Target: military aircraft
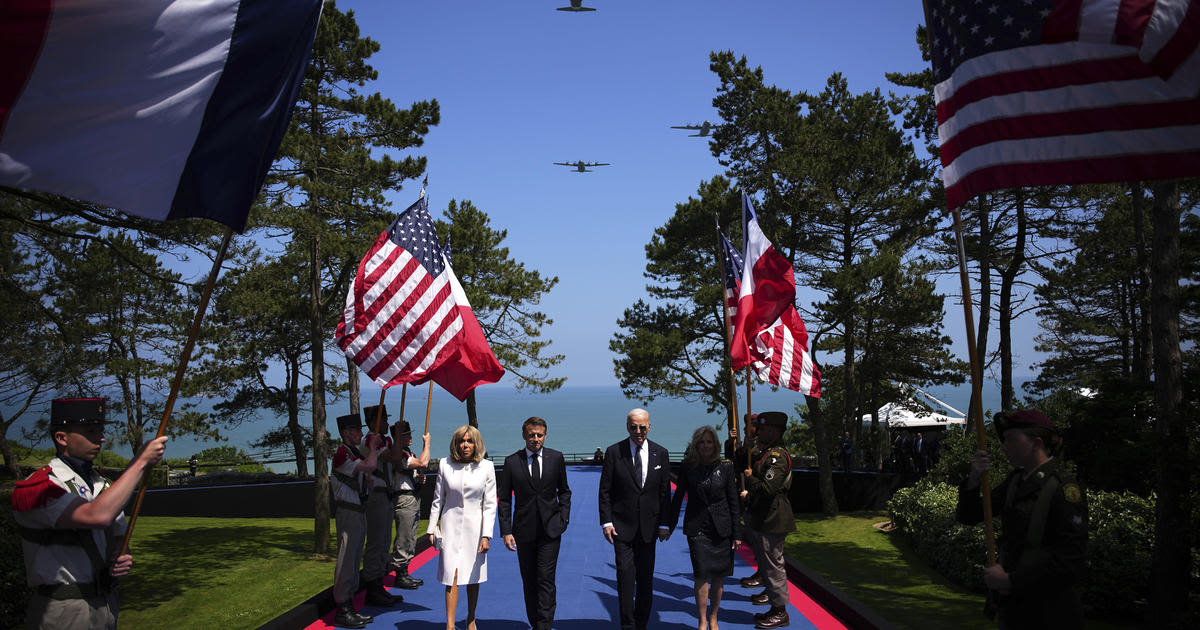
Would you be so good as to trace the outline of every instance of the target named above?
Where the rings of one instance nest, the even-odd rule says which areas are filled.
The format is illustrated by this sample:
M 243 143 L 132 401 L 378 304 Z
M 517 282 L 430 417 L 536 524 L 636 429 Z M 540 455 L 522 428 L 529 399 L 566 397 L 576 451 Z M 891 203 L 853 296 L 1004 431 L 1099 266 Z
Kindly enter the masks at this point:
M 701 125 L 672 126 L 673 129 L 698 130 L 699 134 L 692 134 L 688 137 L 703 137 L 708 136 L 711 129 L 716 126 L 706 119 Z
M 611 165 L 608 163 L 586 162 L 582 160 L 579 160 L 575 162 L 559 163 L 560 162 L 553 163 L 556 165 L 560 165 L 574 167 L 575 172 L 592 172 L 591 170 L 585 167 L 600 166 L 604 166 Z
M 557 8 L 558 11 L 579 12 L 595 11 L 597 9 L 582 6 L 582 0 L 570 0 L 571 6 Z

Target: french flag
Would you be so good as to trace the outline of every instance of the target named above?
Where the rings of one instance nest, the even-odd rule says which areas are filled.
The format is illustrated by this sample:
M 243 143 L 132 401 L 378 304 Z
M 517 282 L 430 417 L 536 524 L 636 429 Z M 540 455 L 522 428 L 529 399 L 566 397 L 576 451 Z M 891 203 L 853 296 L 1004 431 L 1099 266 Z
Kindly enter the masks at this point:
M 322 0 L 0 0 L 0 185 L 51 192 L 110 207 L 153 220 L 206 216 L 240 232 L 286 129 L 312 46 L 322 7 Z
M 423 382 L 431 379 L 461 401 L 465 401 L 470 392 L 481 384 L 498 382 L 505 372 L 491 348 L 447 257 L 443 254 L 446 271 L 462 324 L 454 354 L 443 361 Z
M 762 361 L 765 357 L 756 347 L 755 338 L 775 322 L 788 307 L 793 305 L 795 294 L 794 272 L 791 263 L 776 251 L 759 226 L 750 198 L 742 192 L 744 232 L 746 242 L 737 309 L 730 349 L 733 370 L 740 369 L 756 361 Z

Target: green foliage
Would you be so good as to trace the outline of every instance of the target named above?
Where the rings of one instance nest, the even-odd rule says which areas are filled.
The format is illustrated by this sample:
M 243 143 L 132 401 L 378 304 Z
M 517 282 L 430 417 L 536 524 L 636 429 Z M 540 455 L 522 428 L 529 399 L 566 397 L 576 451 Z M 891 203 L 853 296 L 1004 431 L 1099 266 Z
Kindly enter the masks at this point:
M 900 527 L 912 543 L 918 555 L 927 563 L 953 582 L 974 590 L 983 590 L 982 572 L 986 549 L 982 528 L 960 525 L 954 517 L 957 500 L 957 486 L 924 478 L 915 485 L 898 490 L 888 503 L 888 511 L 893 523 Z
M 241 449 L 233 446 L 223 445 L 204 449 L 194 455 L 198 462 L 198 475 L 213 471 L 233 469 L 242 472 L 267 472 L 266 468 Z M 166 461 L 173 469 L 186 469 L 190 464 L 190 457 L 186 458 L 172 458 Z
M 26 577 L 21 540 L 12 516 L 11 499 L 11 489 L 0 489 L 0 627 L 13 628 L 22 628 L 30 593 L 26 585 Z
M 1089 513 L 1089 536 L 1087 558 L 1088 575 L 1081 589 L 1081 596 L 1089 615 L 1135 619 L 1143 614 L 1149 592 L 1148 579 L 1152 558 L 1154 522 L 1154 498 L 1145 499 L 1129 492 L 1094 491 L 1087 494 Z M 977 591 L 983 591 L 981 574 L 986 553 L 983 528 L 960 525 L 954 518 L 958 486 L 926 478 L 911 487 L 898 490 L 888 504 L 889 515 L 911 542 L 920 558 L 955 583 Z M 999 537 L 999 520 L 995 531 Z

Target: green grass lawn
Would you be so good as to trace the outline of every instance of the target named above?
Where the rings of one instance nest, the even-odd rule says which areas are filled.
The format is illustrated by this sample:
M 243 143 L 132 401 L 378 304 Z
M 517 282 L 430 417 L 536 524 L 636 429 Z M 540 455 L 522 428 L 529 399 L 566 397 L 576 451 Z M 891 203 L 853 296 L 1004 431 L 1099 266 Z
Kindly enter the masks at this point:
M 873 526 L 877 523 L 889 521 L 887 512 L 847 512 L 833 518 L 806 513 L 797 517 L 797 530 L 787 537 L 786 552 L 900 629 L 924 630 L 931 628 L 952 628 L 964 630 L 993 630 L 997 625 L 982 615 L 983 596 L 952 584 L 921 561 L 901 533 L 883 533 Z M 1118 628 L 1095 620 L 1088 620 L 1089 628 Z
M 336 557 L 320 557 L 313 555 L 313 520 L 298 518 L 256 519 L 139 517 L 130 546 L 135 560 L 133 574 L 121 580 L 122 607 L 119 618 L 121 628 L 253 629 L 287 611 L 331 585 Z M 335 549 L 336 541 L 331 538 L 330 549 Z M 419 531 L 424 531 L 425 521 L 421 522 Z

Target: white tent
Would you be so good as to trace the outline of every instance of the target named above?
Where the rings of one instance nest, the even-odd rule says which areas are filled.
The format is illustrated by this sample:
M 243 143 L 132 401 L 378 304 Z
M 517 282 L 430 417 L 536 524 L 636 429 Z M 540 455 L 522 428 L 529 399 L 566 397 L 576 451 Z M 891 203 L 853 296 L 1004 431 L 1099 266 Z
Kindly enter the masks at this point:
M 920 428 L 947 427 L 953 425 L 965 425 L 965 417 L 954 417 L 932 412 L 919 412 L 907 409 L 895 403 L 888 403 L 877 410 L 880 424 L 889 428 Z M 869 425 L 873 419 L 869 413 L 862 417 L 863 425 Z

